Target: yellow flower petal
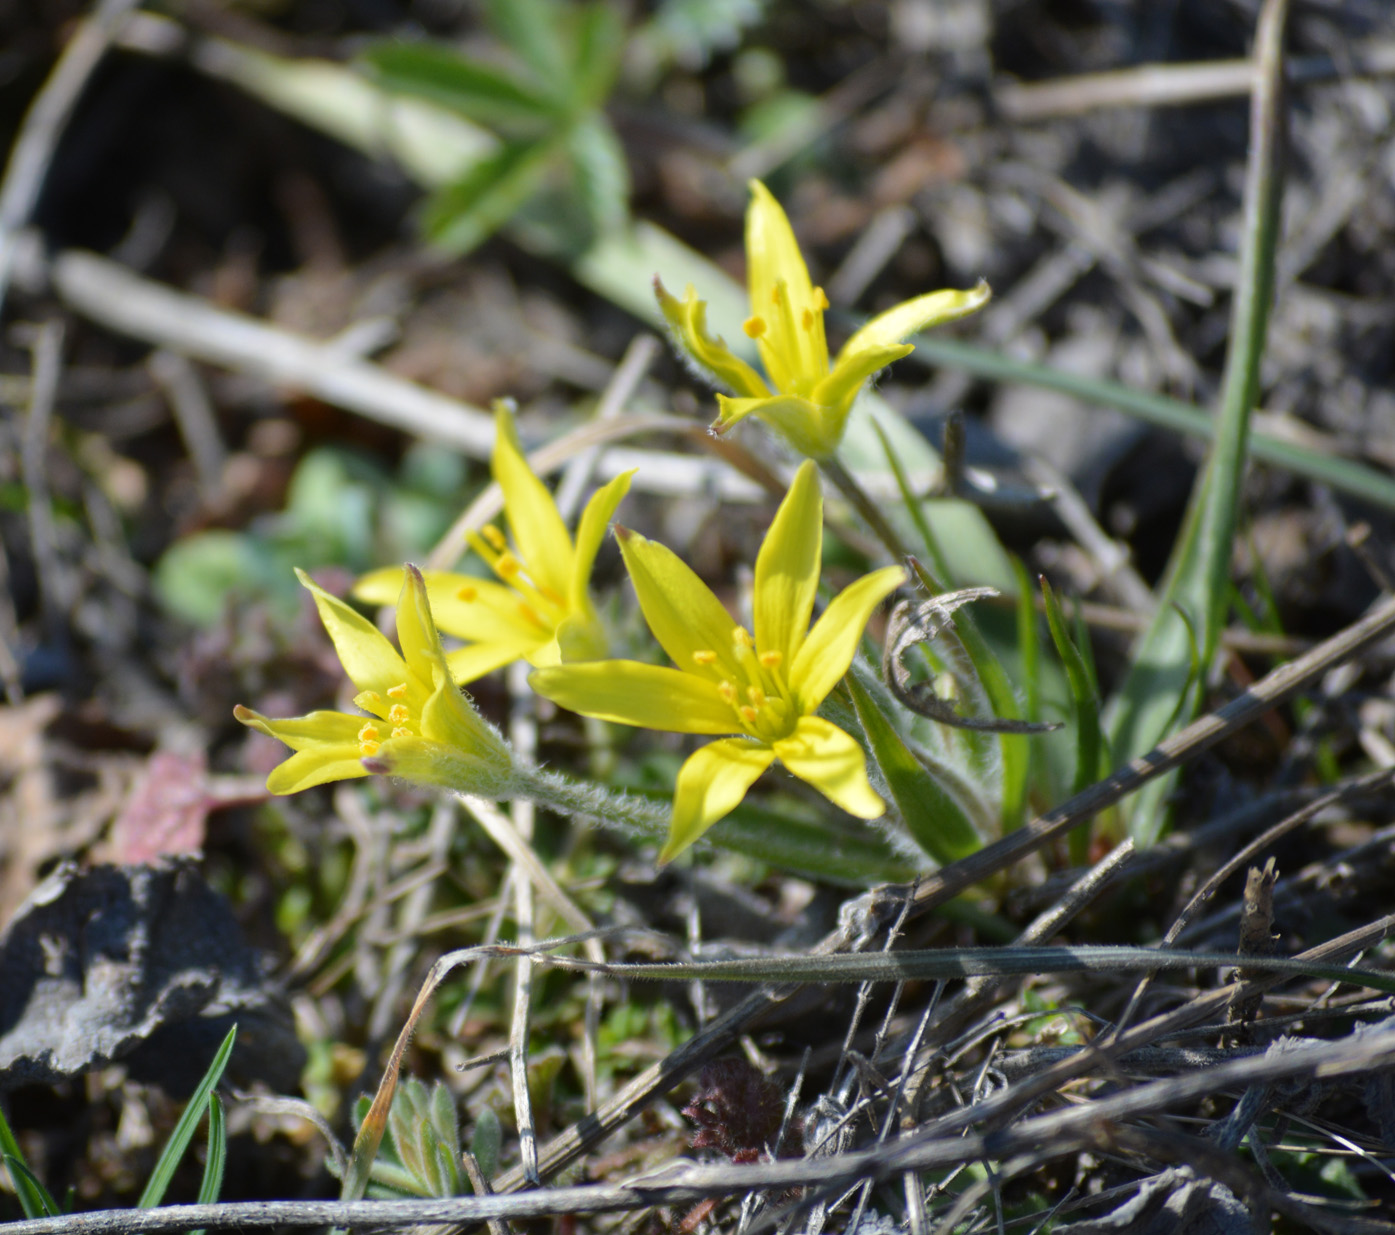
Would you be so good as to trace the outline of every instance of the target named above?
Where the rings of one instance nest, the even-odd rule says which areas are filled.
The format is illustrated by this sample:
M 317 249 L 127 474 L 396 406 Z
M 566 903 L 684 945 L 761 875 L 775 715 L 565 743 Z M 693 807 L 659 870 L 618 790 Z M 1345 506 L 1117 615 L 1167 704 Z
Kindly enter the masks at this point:
M 409 565 L 404 568 L 404 582 L 396 610 L 396 630 L 403 660 L 414 676 L 428 684 L 431 680 L 431 669 L 438 667 L 444 672 L 444 654 L 439 635 L 433 621 L 425 584 L 421 573 L 415 566 Z
M 751 785 L 773 762 L 775 754 L 768 746 L 742 739 L 726 739 L 703 746 L 686 760 L 678 776 L 669 836 L 659 857 L 660 864 L 667 863 L 697 840 L 706 830 L 740 804 Z
M 782 435 L 799 454 L 816 459 L 826 458 L 835 451 L 840 441 L 846 413 L 836 420 L 837 433 L 831 430 L 835 422 L 828 417 L 828 410 L 805 398 L 791 395 L 781 395 L 765 399 L 732 399 L 718 395 L 720 413 L 718 421 L 712 426 L 716 432 L 724 432 L 744 417 L 754 414 Z
M 538 669 L 528 677 L 535 692 L 569 710 L 608 721 L 658 730 L 709 735 L 733 733 L 737 728 L 730 705 L 724 703 L 712 682 L 680 670 L 629 661 L 616 660 L 573 663 Z
M 667 547 L 621 527 L 616 531 L 623 557 L 648 626 L 680 671 L 691 672 L 713 653 L 702 672 L 713 681 L 740 675 L 732 655 L 732 641 L 736 625 L 726 609 L 699 577 Z M 693 659 L 694 652 L 701 653 L 699 661 Z
M 313 749 L 317 747 L 350 744 L 357 746 L 359 730 L 363 723 L 363 718 L 327 710 L 317 711 L 304 716 L 284 719 L 269 718 L 239 704 L 234 710 L 235 717 L 239 722 L 278 740 L 297 751 Z
M 689 359 L 703 371 L 702 376 L 743 396 L 762 396 L 770 394 L 765 383 L 751 366 L 731 351 L 720 337 L 714 338 L 708 333 L 705 319 L 706 303 L 698 299 L 695 290 L 689 285 L 682 303 L 670 295 L 656 275 L 654 289 L 660 309 L 673 334 L 680 355 Z
M 425 576 L 431 608 L 439 630 L 455 637 L 481 643 L 534 643 L 551 638 L 551 629 L 540 615 L 531 614 L 519 594 L 512 589 L 496 582 L 448 572 L 433 572 Z
M 512 767 L 512 761 L 508 748 L 499 734 L 475 709 L 469 699 L 442 668 L 437 687 L 421 710 L 421 735 L 426 741 L 444 746 L 454 760 L 476 763 L 480 770 L 492 769 L 501 775 Z M 441 776 L 417 776 L 432 783 L 451 783 Z M 477 780 L 478 792 L 487 793 L 488 789 Z
M 371 605 L 395 605 L 403 586 L 404 574 L 402 567 L 392 566 L 378 569 L 365 574 L 354 583 L 350 593 L 355 599 Z M 433 581 L 447 576 L 449 572 L 433 571 L 423 571 L 429 590 L 433 587 Z
M 991 297 L 991 291 L 986 281 L 981 280 L 972 290 L 947 289 L 925 294 L 902 303 L 872 319 L 851 337 L 840 353 L 839 362 L 859 351 L 876 349 L 898 344 L 911 335 L 930 327 L 959 319 L 981 308 Z
M 573 546 L 552 495 L 528 466 L 519 442 L 513 420 L 506 403 L 500 401 L 496 406 L 496 438 L 491 464 L 493 474 L 503 491 L 505 512 L 521 557 L 533 581 L 552 594 L 561 604 L 567 595 L 572 572 Z
M 539 668 L 563 662 L 591 661 L 605 658 L 609 650 L 604 629 L 594 616 L 578 613 L 558 624 L 555 640 L 528 657 L 530 663 Z
M 759 652 L 778 652 L 785 666 L 791 665 L 808 631 L 820 573 L 823 524 L 821 495 L 816 465 L 807 459 L 800 467 L 771 524 L 757 557 L 754 576 L 754 636 Z
M 822 323 L 822 301 L 816 301 L 806 264 L 784 210 L 761 182 L 750 181 L 752 200 L 747 212 L 745 238 L 751 313 L 769 324 L 755 339 L 766 369 L 777 389 L 787 392 L 797 389 L 800 376 L 821 375 L 828 369 L 828 359 Z M 795 329 L 784 332 L 775 319 L 779 313 L 778 300 L 782 294 L 788 297 L 788 311 Z M 802 318 L 806 312 L 815 313 L 806 330 Z
M 847 587 L 831 602 L 809 633 L 790 668 L 789 681 L 800 711 L 807 714 L 815 711 L 849 668 L 867 621 L 879 603 L 906 580 L 906 572 L 900 566 L 890 566 L 863 577 Z
M 282 795 L 330 781 L 368 775 L 360 763 L 361 749 L 358 734 L 364 722 L 362 718 L 331 711 L 319 711 L 300 717 L 281 719 L 268 718 L 248 708 L 238 706 L 233 713 L 240 722 L 290 746 L 295 753 L 271 772 L 267 780 L 267 788 L 272 793 Z
M 527 642 L 492 641 L 473 644 L 446 652 L 446 662 L 453 679 L 461 685 L 466 685 L 519 659 L 528 660 L 546 644 Z
M 847 415 L 866 381 L 876 373 L 914 350 L 908 343 L 876 348 L 863 348 L 856 351 L 844 349 L 831 373 L 816 386 L 811 399 L 829 411 L 825 413 L 839 416 L 837 435 L 840 439 Z
M 617 507 L 628 492 L 635 468 L 612 479 L 595 492 L 586 504 L 578 524 L 570 585 L 566 595 L 569 609 L 574 613 L 590 612 L 589 583 L 595 560 Z
M 362 777 L 370 774 L 361 762 L 361 752 L 356 741 L 352 746 L 319 748 L 297 752 L 276 767 L 268 776 L 266 784 L 268 791 L 277 795 L 287 795 L 325 783 Z
M 750 415 L 761 411 L 771 405 L 785 401 L 785 396 L 733 397 L 718 393 L 719 417 L 710 427 L 717 433 L 723 433 L 740 421 Z
M 811 785 L 836 805 L 854 816 L 865 819 L 877 818 L 885 812 L 885 804 L 872 788 L 867 778 L 865 754 L 857 742 L 843 730 L 820 717 L 804 716 L 798 722 L 794 734 L 773 744 L 774 752 L 789 771 Z
M 375 690 L 381 693 L 406 679 L 408 675 L 405 663 L 388 639 L 370 622 L 342 601 L 321 589 L 304 571 L 297 569 L 296 573 L 302 584 L 311 592 L 323 623 L 347 675 L 360 691 Z

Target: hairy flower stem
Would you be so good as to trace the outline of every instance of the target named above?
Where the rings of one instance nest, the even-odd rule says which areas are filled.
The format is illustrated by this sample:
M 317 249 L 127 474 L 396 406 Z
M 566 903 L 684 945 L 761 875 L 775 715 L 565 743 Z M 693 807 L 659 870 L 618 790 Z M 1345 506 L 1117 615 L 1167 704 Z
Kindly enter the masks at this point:
M 612 792 L 595 783 L 582 783 L 516 759 L 515 766 L 515 793 L 540 805 L 566 815 L 581 815 L 633 836 L 637 834 L 646 838 L 662 837 L 668 832 L 669 805 L 633 795 Z

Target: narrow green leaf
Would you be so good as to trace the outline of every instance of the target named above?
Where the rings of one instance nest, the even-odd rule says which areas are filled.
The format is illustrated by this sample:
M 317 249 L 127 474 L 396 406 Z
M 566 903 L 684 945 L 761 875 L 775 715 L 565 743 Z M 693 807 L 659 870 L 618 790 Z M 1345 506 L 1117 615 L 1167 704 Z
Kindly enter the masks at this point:
M 942 867 L 979 850 L 984 842 L 963 804 L 914 754 L 853 672 L 845 679 L 864 733 L 896 806 L 914 841 Z
M 392 92 L 430 101 L 482 125 L 516 130 L 521 127 L 540 133 L 558 124 L 559 115 L 555 99 L 538 91 L 504 70 L 462 55 L 440 43 L 395 41 L 370 47 L 361 58 L 379 85 Z
M 1059 391 L 1096 406 L 1112 408 L 1150 424 L 1202 441 L 1214 439 L 1217 429 L 1215 418 L 1203 409 L 1164 395 L 1136 389 L 1108 379 L 1087 377 L 945 336 L 919 335 L 910 340 L 916 348 L 907 361 L 914 358 L 926 365 L 965 372 L 989 381 Z M 1257 430 L 1248 441 L 1252 457 L 1387 509 L 1395 509 L 1395 480 L 1358 460 L 1318 452 Z M 861 324 L 849 316 L 849 326 Z
M 215 1092 L 210 1098 L 208 1110 L 208 1135 L 207 1154 L 204 1173 L 197 1200 L 200 1205 L 216 1203 L 220 1195 L 226 1164 L 226 1118 L 221 1100 Z
M 832 882 L 840 886 L 865 887 L 884 882 L 897 882 L 913 878 L 917 869 L 874 828 L 860 821 L 846 827 L 824 815 L 817 820 L 795 817 L 746 802 L 724 818 L 707 833 L 707 839 L 717 845 L 782 870 Z
M 341 1185 L 340 1200 L 357 1200 L 363 1197 L 370 1179 L 374 1173 L 375 1163 L 386 1127 L 388 1110 L 375 1101 L 362 1120 L 352 1148 L 349 1166 Z M 404 1170 L 403 1175 L 410 1178 Z
M 2 1108 L 0 1108 L 0 1158 L 10 1170 L 15 1189 L 26 1217 L 31 1218 L 60 1215 L 61 1211 L 53 1197 L 28 1167 L 17 1141 L 6 1119 Z
M 1040 576 L 1040 582 L 1050 634 L 1067 677 L 1072 705 L 1076 759 L 1071 795 L 1077 795 L 1102 776 L 1104 771 L 1104 747 L 1100 723 L 1099 701 L 1094 685 L 1092 672 L 1067 628 L 1065 618 L 1054 592 L 1045 576 Z M 1070 859 L 1077 865 L 1085 864 L 1088 854 L 1092 820 L 1086 820 L 1069 834 Z
M 481 160 L 461 179 L 439 190 L 431 196 L 423 212 L 423 231 L 432 243 L 457 255 L 466 253 L 476 247 L 506 223 L 540 187 L 556 148 L 550 142 L 511 143 Z
M 1067 676 L 1074 713 L 1077 756 L 1076 769 L 1071 791 L 1072 797 L 1099 779 L 1102 772 L 1102 736 L 1099 720 L 1099 701 L 1094 689 L 1091 673 L 1079 649 L 1069 633 L 1059 601 L 1045 576 L 1040 576 L 1040 582 L 1050 634 Z
M 1017 580 L 1017 637 L 1021 687 L 1026 719 L 1033 721 L 1041 720 L 1042 679 L 1041 644 L 1038 619 L 1032 597 L 1030 578 L 1021 559 L 1014 554 L 1010 558 Z M 1023 802 L 1014 805 L 1014 827 L 1026 810 L 1026 798 L 1033 780 L 1037 749 L 1030 743 L 1024 742 L 1026 757 L 1022 775 Z
M 170 1182 L 208 1107 L 214 1090 L 221 1079 L 233 1051 L 237 1030 L 236 1023 L 229 1031 L 171 1134 L 137 1203 L 138 1208 L 152 1208 L 160 1205 Z
M 62 1211 L 39 1179 L 21 1159 L 5 1153 L 0 1159 L 8 1169 L 22 1208 L 27 1218 L 60 1217 Z
M 1205 674 L 1214 655 L 1226 614 L 1227 587 L 1251 412 L 1256 403 L 1272 293 L 1280 205 L 1283 102 L 1281 59 L 1287 0 L 1265 0 L 1256 37 L 1257 84 L 1253 99 L 1250 154 L 1245 193 L 1245 223 L 1216 435 L 1204 469 L 1195 486 L 1152 623 L 1138 643 L 1110 720 L 1114 753 L 1125 760 L 1145 753 L 1166 736 L 1175 716 L 1186 722 L 1200 705 Z M 1145 846 L 1156 840 L 1166 819 L 1160 807 L 1176 777 L 1168 776 L 1152 783 L 1131 808 L 1129 828 L 1135 842 Z M 1203 677 L 1191 673 L 1193 637 L 1181 614 L 1190 613 L 1197 627 L 1195 639 Z
M 208 1112 L 208 1130 L 207 1153 L 204 1172 L 197 1199 L 198 1204 L 212 1204 L 217 1202 L 221 1190 L 226 1164 L 226 1122 L 222 1102 L 215 1092 L 210 1097 Z M 192 1231 L 190 1235 L 204 1235 L 204 1228 Z
M 912 490 L 899 454 L 894 450 L 885 430 L 879 420 L 873 419 L 871 423 L 881 445 L 885 459 L 893 474 L 903 503 L 919 534 L 927 557 L 936 576 L 947 584 L 952 583 L 953 577 L 946 558 L 925 516 L 922 502 Z

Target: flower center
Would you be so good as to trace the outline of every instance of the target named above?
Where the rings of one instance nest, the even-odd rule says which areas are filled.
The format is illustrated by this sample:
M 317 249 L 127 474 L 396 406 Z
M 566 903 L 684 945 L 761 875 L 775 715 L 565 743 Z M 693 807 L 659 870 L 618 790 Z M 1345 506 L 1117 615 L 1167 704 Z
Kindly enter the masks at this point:
M 743 323 L 743 332 L 757 342 L 769 376 L 780 392 L 807 397 L 815 385 L 828 371 L 827 345 L 823 327 L 823 312 L 830 306 L 822 287 L 814 287 L 810 303 L 797 310 L 791 300 L 786 280 L 776 281 L 771 293 L 770 319 L 757 312 Z
M 541 634 L 550 636 L 567 615 L 567 602 L 553 590 L 535 582 L 518 556 L 509 549 L 506 539 L 495 525 L 486 525 L 479 533 L 467 532 L 466 537 L 469 544 L 486 562 L 499 580 L 515 592 L 519 598 L 516 612 L 519 619 L 538 630 Z M 466 586 L 458 594 L 460 599 L 468 603 L 477 598 L 477 590 Z
M 419 720 L 407 702 L 408 688 L 405 682 L 389 688 L 385 696 L 376 691 L 364 691 L 355 698 L 355 704 L 372 715 L 376 719 L 366 721 L 357 734 L 361 755 L 369 758 L 377 754 L 383 741 L 392 738 L 419 736 Z
M 735 728 L 763 742 L 770 743 L 787 736 L 793 731 L 794 710 L 786 694 L 781 668 L 783 657 L 779 651 L 756 652 L 752 638 L 744 628 L 738 626 L 733 633 L 732 651 L 737 675 L 736 679 L 724 677 L 716 683 L 719 696 L 733 711 Z M 699 649 L 691 653 L 694 664 L 702 669 L 713 666 L 719 659 L 714 650 Z

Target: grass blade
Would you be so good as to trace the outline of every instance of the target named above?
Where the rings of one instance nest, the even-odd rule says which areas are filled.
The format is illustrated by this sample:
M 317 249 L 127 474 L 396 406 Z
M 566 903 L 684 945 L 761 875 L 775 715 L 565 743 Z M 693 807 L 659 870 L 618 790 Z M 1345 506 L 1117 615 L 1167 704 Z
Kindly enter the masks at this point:
M 1099 700 L 1091 669 L 1068 630 L 1059 601 L 1045 576 L 1041 576 L 1040 581 L 1048 627 L 1059 658 L 1066 673 L 1072 703 L 1076 756 L 1071 796 L 1075 796 L 1104 775 L 1106 770 L 1105 747 L 1100 722 Z M 1092 821 L 1085 821 L 1070 833 L 1069 842 L 1072 861 L 1082 865 L 1086 862 Z M 1083 635 L 1078 626 L 1077 633 Z
M 226 1164 L 226 1121 L 222 1102 L 214 1092 L 210 1097 L 208 1109 L 208 1132 L 207 1153 L 204 1172 L 197 1199 L 198 1204 L 213 1204 L 217 1202 L 221 1190 Z M 192 1231 L 190 1235 L 204 1235 L 204 1228 Z
M 1175 716 L 1189 721 L 1201 701 L 1203 684 L 1191 673 L 1193 625 L 1203 670 L 1211 663 L 1226 613 L 1228 574 L 1251 410 L 1256 402 L 1272 292 L 1280 206 L 1283 99 L 1282 46 L 1287 0 L 1265 0 L 1256 37 L 1257 80 L 1252 111 L 1251 151 L 1245 190 L 1245 226 L 1216 434 L 1205 468 L 1194 489 L 1183 527 L 1172 555 L 1154 620 L 1135 648 L 1131 666 L 1111 714 L 1111 737 L 1116 758 L 1128 759 L 1146 752 L 1165 736 Z M 1165 776 L 1149 785 L 1134 803 L 1129 820 L 1130 833 L 1139 845 L 1152 844 L 1164 822 L 1163 803 L 1173 779 Z
M 208 1146 L 204 1173 L 197 1199 L 198 1204 L 215 1204 L 220 1194 L 226 1165 L 226 1120 L 223 1104 L 215 1092 L 210 1097 L 208 1112 Z
M 912 338 L 916 350 L 907 357 L 931 366 L 967 372 L 984 380 L 1059 391 L 1095 406 L 1111 408 L 1148 423 L 1195 439 L 1212 440 L 1218 431 L 1214 418 L 1202 408 L 1164 395 L 1136 389 L 1112 380 L 1084 376 L 944 336 L 923 335 Z M 1248 444 L 1249 452 L 1256 459 L 1387 509 L 1395 508 L 1395 480 L 1358 460 L 1318 452 L 1263 432 L 1253 432 Z
M 7 1153 L 3 1155 L 3 1163 L 8 1169 L 18 1197 L 27 1218 L 60 1217 L 61 1213 L 56 1202 L 38 1178 L 21 1159 Z
M 1066 627 L 1065 618 L 1058 599 L 1045 576 L 1040 579 L 1049 631 L 1067 676 L 1076 721 L 1077 761 L 1071 795 L 1076 795 L 1100 778 L 1104 771 L 1104 747 L 1099 715 L 1099 703 L 1090 669 Z
M 53 1197 L 28 1167 L 17 1141 L 3 1113 L 0 1108 L 0 1159 L 9 1170 L 17 1195 L 26 1218 L 36 1218 L 61 1215 L 61 1211 Z
M 235 1042 L 237 1029 L 235 1024 L 229 1031 L 171 1134 L 137 1203 L 137 1208 L 152 1208 L 161 1204 L 169 1184 L 201 1121 L 231 1056 Z

